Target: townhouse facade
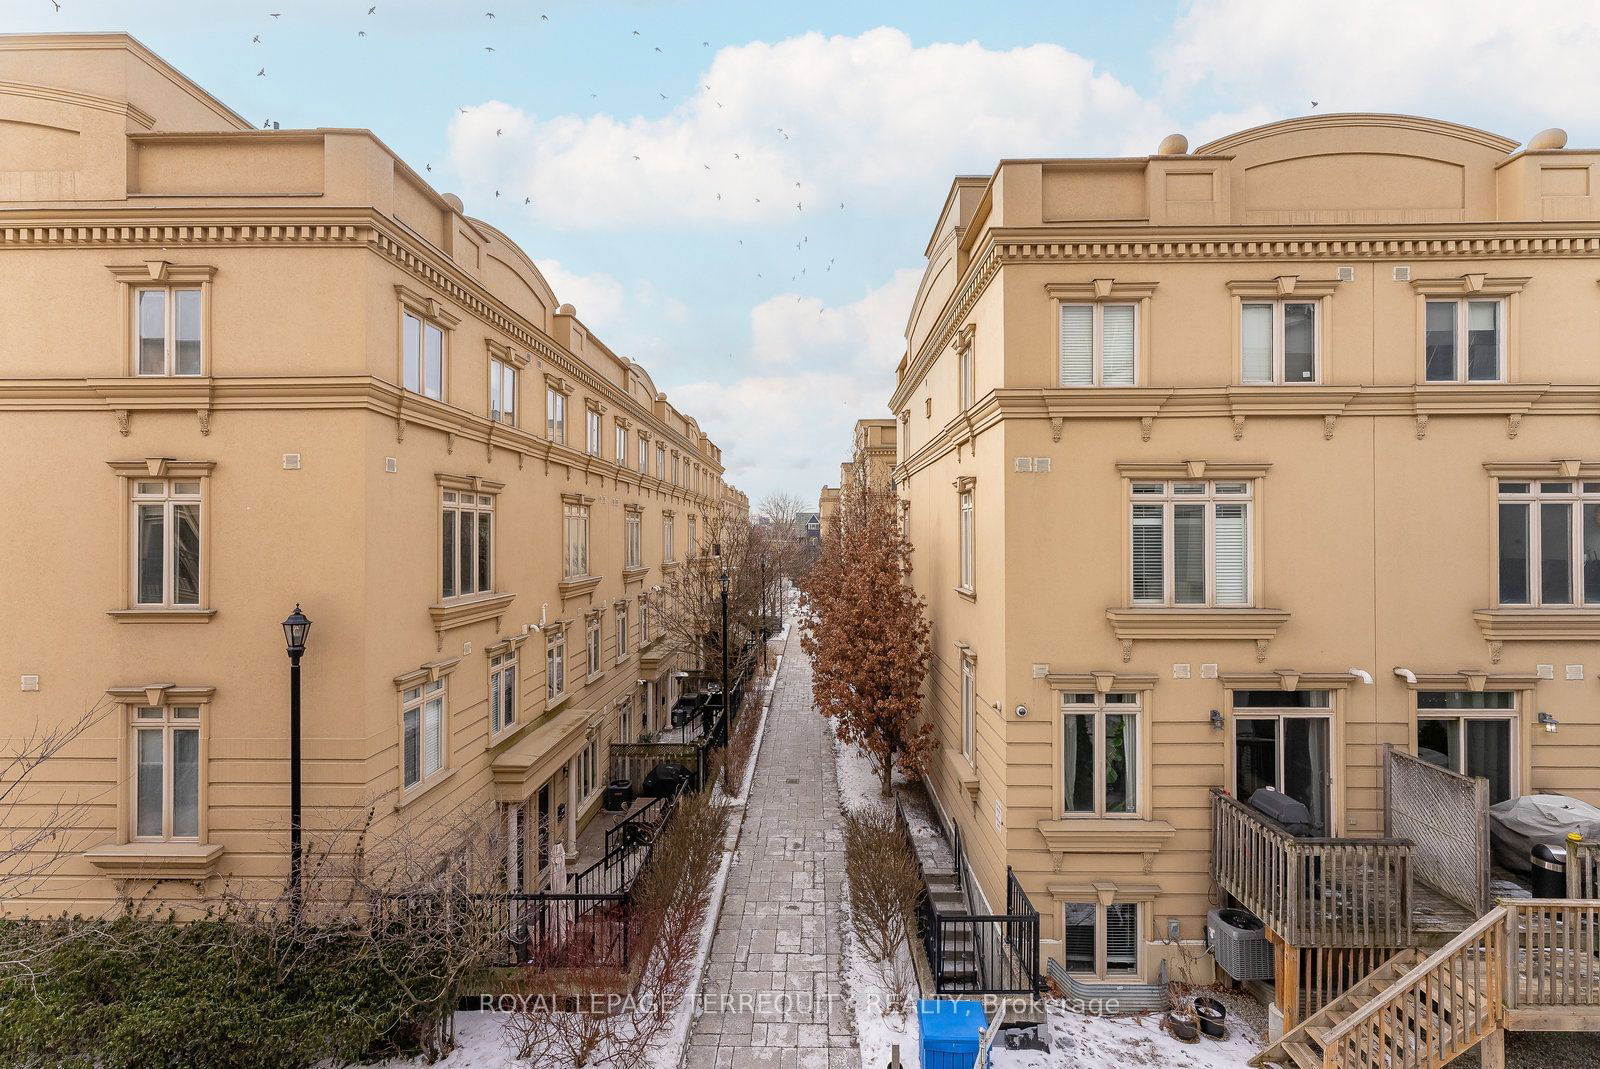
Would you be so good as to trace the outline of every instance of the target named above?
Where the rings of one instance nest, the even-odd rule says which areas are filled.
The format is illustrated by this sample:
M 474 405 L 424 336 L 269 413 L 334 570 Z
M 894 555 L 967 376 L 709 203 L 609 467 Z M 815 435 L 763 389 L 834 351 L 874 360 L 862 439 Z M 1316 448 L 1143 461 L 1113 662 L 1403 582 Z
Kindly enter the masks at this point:
M 607 348 L 554 293 L 529 256 L 361 129 L 259 130 L 127 35 L 0 36 L 0 434 L 28 509 L 6 510 L 0 538 L 27 567 L 8 572 L 0 652 L 11 688 L 2 729 L 11 738 L 93 717 L 68 747 L 41 768 L 8 820 L 47 821 L 59 801 L 78 807 L 59 863 L 10 909 L 90 912 L 124 894 L 179 898 L 222 880 L 282 881 L 288 866 L 288 674 L 280 622 L 298 604 L 313 623 L 303 663 L 305 823 L 312 842 L 344 814 L 373 806 L 375 836 L 445 827 L 472 813 L 505 825 L 507 889 L 542 889 L 556 841 L 572 856 L 604 792 L 607 746 L 659 730 L 675 698 L 674 657 L 652 620 L 652 593 L 696 548 L 714 509 L 749 510 L 743 495 L 725 483 L 720 448 L 658 389 L 645 368 Z
M 1148 158 L 1002 160 L 990 176 L 955 178 L 930 240 L 890 408 L 899 423 L 896 482 L 934 632 L 926 708 L 942 740 L 928 783 L 945 820 L 958 828 L 988 912 L 1002 912 L 1009 868 L 1041 912 L 1043 952 L 1083 985 L 1210 979 L 1202 935 L 1207 911 L 1224 901 L 1210 877 L 1212 790 L 1243 798 L 1268 785 L 1307 805 L 1316 835 L 1382 836 L 1385 746 L 1488 781 L 1491 800 L 1549 791 L 1600 803 L 1600 714 L 1595 691 L 1600 657 L 1600 152 L 1568 149 L 1560 130 L 1518 142 L 1447 122 L 1401 115 L 1320 115 L 1240 131 L 1193 150 L 1176 134 Z

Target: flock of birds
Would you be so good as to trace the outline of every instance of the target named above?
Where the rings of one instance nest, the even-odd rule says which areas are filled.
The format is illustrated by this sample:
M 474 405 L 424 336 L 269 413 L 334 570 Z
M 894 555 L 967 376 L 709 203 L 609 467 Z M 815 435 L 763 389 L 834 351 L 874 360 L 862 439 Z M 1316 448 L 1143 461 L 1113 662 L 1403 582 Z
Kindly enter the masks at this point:
M 810 242 L 808 233 L 802 233 L 794 248 L 797 255 L 790 264 L 790 282 L 798 282 L 806 275 L 809 268 L 804 255 Z M 794 211 L 798 217 L 806 212 L 803 183 L 798 180 L 793 182 Z M 780 144 L 793 141 L 792 132 L 784 127 L 774 127 L 773 137 Z M 701 89 L 708 95 L 719 110 L 724 103 L 716 98 L 710 85 L 702 84 Z M 380 5 L 372 5 L 366 8 L 366 18 L 379 17 Z M 486 24 L 495 22 L 498 17 L 495 11 L 485 11 L 482 16 Z M 821 265 L 823 273 L 831 273 L 837 258 L 833 257 Z M 497 53 L 497 45 L 485 44 L 480 46 L 486 56 Z M 251 46 L 263 45 L 263 37 L 260 32 L 251 35 Z M 711 194 L 719 204 L 729 203 L 720 189 Z M 268 78 L 268 68 L 265 64 L 259 66 L 255 77 Z M 745 160 L 745 154 L 733 151 L 731 162 L 736 164 Z M 651 44 L 652 54 L 667 54 L 660 44 Z M 268 17 L 275 21 L 284 18 L 284 12 L 267 12 Z M 712 161 L 704 161 L 702 165 L 704 172 L 714 172 Z M 756 279 L 765 280 L 766 270 L 752 270 Z M 644 163 L 644 155 L 632 153 L 632 160 L 637 163 Z M 630 39 L 643 37 L 641 30 L 633 29 L 629 35 Z M 497 200 L 505 197 L 504 190 L 495 189 L 493 195 Z M 541 23 L 551 23 L 549 15 L 541 14 L 537 17 Z M 523 206 L 532 206 L 532 195 L 524 195 Z M 458 112 L 464 116 L 473 109 L 458 105 Z M 357 38 L 368 38 L 367 29 L 358 29 Z M 836 211 L 846 211 L 846 202 L 838 201 Z M 658 91 L 657 96 L 663 101 L 670 99 L 667 93 Z M 710 40 L 701 40 L 700 48 L 710 49 Z M 495 137 L 505 136 L 505 128 L 496 128 Z M 737 248 L 745 247 L 745 239 L 736 237 Z M 269 119 L 262 127 L 273 128 L 278 124 Z M 424 164 L 427 172 L 433 172 L 432 162 Z M 763 197 L 755 196 L 754 203 L 763 204 Z M 598 93 L 590 92 L 591 99 L 598 99 Z M 59 0 L 51 0 L 59 10 Z M 803 301 L 805 297 L 797 296 L 796 301 Z M 781 277 L 781 268 L 776 274 Z

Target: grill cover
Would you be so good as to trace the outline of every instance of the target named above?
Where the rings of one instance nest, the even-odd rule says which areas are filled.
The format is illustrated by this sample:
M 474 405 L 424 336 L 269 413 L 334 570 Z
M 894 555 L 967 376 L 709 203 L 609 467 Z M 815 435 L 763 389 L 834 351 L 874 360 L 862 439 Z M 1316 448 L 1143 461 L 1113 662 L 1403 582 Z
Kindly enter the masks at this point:
M 1574 798 L 1552 794 L 1538 794 L 1509 799 L 1489 808 L 1492 851 L 1495 863 L 1509 870 L 1526 875 L 1530 873 L 1532 849 L 1537 844 L 1564 846 L 1567 834 L 1576 831 L 1586 840 L 1600 838 L 1600 809 Z
M 1286 831 L 1295 836 L 1307 836 L 1314 830 L 1309 810 L 1305 804 L 1270 787 L 1266 787 L 1256 791 L 1247 801 L 1250 806 L 1265 817 L 1283 826 Z

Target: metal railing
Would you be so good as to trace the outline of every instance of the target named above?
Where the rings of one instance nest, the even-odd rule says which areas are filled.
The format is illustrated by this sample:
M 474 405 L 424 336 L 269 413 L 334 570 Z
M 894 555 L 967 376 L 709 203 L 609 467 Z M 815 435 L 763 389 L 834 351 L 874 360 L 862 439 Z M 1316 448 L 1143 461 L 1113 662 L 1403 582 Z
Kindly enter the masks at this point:
M 541 892 L 482 895 L 482 900 L 494 919 L 495 930 L 504 933 L 503 951 L 490 963 L 499 966 L 531 966 L 542 969 L 565 968 L 606 968 L 625 969 L 629 966 L 633 913 L 631 896 L 625 893 L 594 894 Z
M 1211 879 L 1286 941 L 1297 946 L 1357 947 L 1361 946 L 1404 947 L 1412 943 L 1412 845 L 1408 840 L 1381 838 L 1304 838 L 1294 836 L 1220 790 L 1212 789 Z

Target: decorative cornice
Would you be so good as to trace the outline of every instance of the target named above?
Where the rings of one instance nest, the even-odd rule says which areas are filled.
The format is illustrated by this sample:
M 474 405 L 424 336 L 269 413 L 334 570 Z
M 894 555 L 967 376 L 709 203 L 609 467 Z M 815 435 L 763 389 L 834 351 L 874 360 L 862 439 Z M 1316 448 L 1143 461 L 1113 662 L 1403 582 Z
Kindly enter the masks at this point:
M 1328 296 L 1335 292 L 1340 284 L 1339 279 L 1303 279 L 1297 275 L 1281 275 L 1268 279 L 1244 280 L 1232 280 L 1226 283 L 1226 288 L 1231 295 L 1244 298 L 1268 299 L 1289 298 L 1318 298 Z
M 471 596 L 431 605 L 428 610 L 436 636 L 436 649 L 442 649 L 443 636 L 446 631 L 490 620 L 494 621 L 494 626 L 498 629 L 500 620 L 516 594 L 511 592 Z
M 1102 670 L 1083 673 L 1049 673 L 1044 677 L 1052 690 L 1067 692 L 1092 692 L 1101 693 L 1151 690 L 1156 686 L 1158 676 L 1151 674 L 1120 673 L 1113 670 Z
M 1266 658 L 1267 646 L 1290 616 L 1287 610 L 1251 608 L 1222 608 L 1130 607 L 1106 609 L 1106 614 L 1115 638 L 1121 642 L 1124 663 L 1131 661 L 1133 641 L 1138 640 L 1242 640 L 1255 642 L 1258 663 Z
M 1272 466 L 1270 462 L 1210 462 L 1202 460 L 1166 461 L 1116 463 L 1116 468 L 1123 478 L 1148 480 L 1197 479 L 1244 480 L 1264 477 Z
M 1158 282 L 1133 282 L 1121 281 L 1111 278 L 1097 278 L 1086 282 L 1071 282 L 1047 283 L 1045 287 L 1047 294 L 1054 299 L 1073 301 L 1109 301 L 1138 300 L 1150 297 L 1158 286 Z
M 133 103 L 112 98 L 55 87 L 10 81 L 0 81 L 0 95 L 48 100 L 125 116 L 146 129 L 152 129 L 155 124 L 155 118 Z

